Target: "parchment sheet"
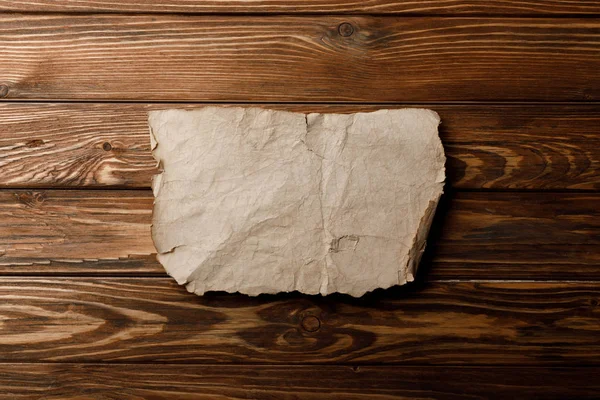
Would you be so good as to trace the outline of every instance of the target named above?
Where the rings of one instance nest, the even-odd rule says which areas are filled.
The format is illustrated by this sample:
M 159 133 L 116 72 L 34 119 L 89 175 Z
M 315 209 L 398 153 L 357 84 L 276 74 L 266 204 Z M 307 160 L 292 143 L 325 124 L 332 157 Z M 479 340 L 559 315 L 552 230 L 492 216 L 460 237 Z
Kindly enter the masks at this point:
M 435 112 L 423 109 L 380 110 L 372 113 L 340 114 L 307 114 L 252 108 L 230 107 L 207 107 L 189 111 L 179 110 L 151 111 L 149 117 L 153 153 L 162 171 L 152 182 L 155 199 L 152 233 L 159 260 L 169 274 L 190 291 L 200 295 L 207 291 L 239 292 L 251 295 L 295 291 L 310 294 L 340 292 L 358 296 L 377 288 L 386 288 L 413 280 L 435 209 L 443 189 L 445 156 L 437 130 L 440 120 Z

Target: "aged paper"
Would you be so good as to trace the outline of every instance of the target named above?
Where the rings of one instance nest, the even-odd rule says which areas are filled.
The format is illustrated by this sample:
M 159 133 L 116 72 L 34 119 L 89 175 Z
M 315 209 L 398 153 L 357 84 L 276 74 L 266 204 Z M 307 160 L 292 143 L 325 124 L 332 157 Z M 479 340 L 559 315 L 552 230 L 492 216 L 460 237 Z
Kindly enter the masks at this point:
M 200 295 L 207 291 L 239 292 L 251 295 L 295 291 L 311 294 L 340 292 L 358 296 L 377 288 L 386 288 L 413 280 L 435 209 L 443 188 L 445 156 L 437 130 L 440 120 L 435 112 L 423 109 L 380 110 L 372 113 L 342 114 L 304 114 L 253 108 L 225 107 L 207 107 L 190 111 L 182 110 L 152 111 L 149 116 L 153 154 L 162 172 L 152 181 L 155 199 L 152 233 L 159 260 L 169 274 L 190 291 Z

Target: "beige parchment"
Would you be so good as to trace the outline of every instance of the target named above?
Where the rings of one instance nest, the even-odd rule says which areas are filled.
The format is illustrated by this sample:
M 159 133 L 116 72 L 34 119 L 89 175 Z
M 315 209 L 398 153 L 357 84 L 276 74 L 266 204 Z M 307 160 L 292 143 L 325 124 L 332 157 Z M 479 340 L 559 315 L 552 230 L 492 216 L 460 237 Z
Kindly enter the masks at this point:
M 152 232 L 158 259 L 169 274 L 190 291 L 200 295 L 207 291 L 239 292 L 251 295 L 295 291 L 310 294 L 339 292 L 358 297 L 371 290 L 413 281 L 436 206 L 443 189 L 445 156 L 437 130 L 440 120 L 435 112 L 423 109 L 380 110 L 372 113 L 340 114 L 305 114 L 254 108 L 228 107 L 206 107 L 190 111 L 180 110 L 151 111 L 149 115 L 152 150 L 162 172 L 152 181 L 155 199 Z

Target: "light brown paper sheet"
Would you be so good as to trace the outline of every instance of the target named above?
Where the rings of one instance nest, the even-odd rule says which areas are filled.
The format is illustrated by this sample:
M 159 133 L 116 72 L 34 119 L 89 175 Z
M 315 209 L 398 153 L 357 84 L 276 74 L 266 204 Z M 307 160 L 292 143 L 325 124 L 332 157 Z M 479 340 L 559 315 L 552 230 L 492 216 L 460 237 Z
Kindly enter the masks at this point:
M 445 156 L 437 131 L 440 119 L 434 111 L 419 109 L 381 110 L 372 113 L 342 114 L 304 114 L 254 108 L 207 107 L 191 111 L 179 110 L 154 111 L 149 114 L 153 154 L 163 172 L 155 177 L 153 184 L 155 199 L 152 233 L 159 260 L 169 274 L 190 291 L 200 295 L 207 291 L 239 292 L 251 295 L 295 291 L 310 294 L 340 292 L 358 296 L 377 288 L 386 288 L 413 280 L 435 209 L 443 189 Z

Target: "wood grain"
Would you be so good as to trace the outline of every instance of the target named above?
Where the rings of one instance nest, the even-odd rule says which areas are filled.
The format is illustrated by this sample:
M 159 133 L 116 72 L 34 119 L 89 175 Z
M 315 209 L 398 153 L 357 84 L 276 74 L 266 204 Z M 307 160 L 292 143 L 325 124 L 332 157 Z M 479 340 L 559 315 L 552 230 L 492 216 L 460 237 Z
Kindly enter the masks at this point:
M 218 399 L 226 400 L 249 399 L 303 399 L 326 400 L 343 399 L 358 400 L 375 398 L 385 400 L 404 398 L 417 399 L 529 399 L 562 400 L 566 398 L 593 399 L 600 397 L 600 385 L 596 378 L 600 373 L 600 368 L 465 367 L 350 366 L 299 366 L 189 365 L 157 364 L 143 365 L 120 364 L 114 365 L 85 364 L 1 364 L 0 369 L 0 400 L 29 399 L 35 396 L 64 399 L 99 398 L 118 398 L 124 400 L 152 399 L 156 400 L 189 399 Z
M 0 94 L 9 99 L 150 100 L 188 101 L 365 102 L 505 101 L 524 100 L 555 101 L 600 101 L 600 21 L 596 19 L 434 18 L 414 18 L 347 16 L 268 16 L 102 15 L 2 14 L 0 21 Z M 352 24 L 353 34 L 344 38 L 337 30 L 342 23 Z
M 505 279 L 513 278 L 512 271 L 519 277 L 558 279 L 600 279 L 600 194 L 540 193 L 468 193 L 448 193 L 440 204 L 428 242 L 429 246 L 422 273 L 427 274 L 428 264 L 432 264 L 432 275 L 437 279 L 478 279 L 498 277 Z M 153 197 L 150 191 L 60 190 L 37 191 L 5 190 L 0 192 L 0 273 L 13 275 L 60 274 L 124 274 L 163 274 L 162 269 L 153 259 L 154 248 L 150 235 L 150 227 Z
M 116 260 L 134 255 L 148 255 L 154 252 L 150 232 L 153 198 L 150 191 L 57 191 L 41 192 L 19 191 L 2 191 L 0 195 L 0 243 L 0 262 L 27 262 L 34 259 L 43 263 L 50 259 L 78 262 L 89 259 Z
M 493 398 L 600 399 L 600 207 L 600 3 L 595 0 L 489 0 L 362 1 L 233 0 L 0 0 L 0 357 L 0 399 L 58 398 L 63 399 L 292 399 Z M 411 285 L 376 291 L 358 299 L 342 295 L 306 296 L 296 293 L 254 297 L 213 293 L 198 298 L 176 284 L 155 260 L 149 230 L 153 195 L 146 189 L 156 168 L 149 152 L 146 113 L 153 109 L 243 102 L 294 111 L 351 112 L 406 105 L 433 108 L 442 116 L 441 136 L 448 156 L 448 191 L 440 205 L 417 281 Z
M 573 15 L 600 14 L 600 6 L 596 0 L 527 0 L 491 0 L 484 3 L 474 0 L 423 0 L 419 1 L 411 0 L 392 1 L 380 0 L 367 0 L 360 2 L 345 0 L 328 1 L 324 0 L 286 0 L 261 0 L 249 2 L 242 0 L 204 0 L 200 1 L 178 0 L 157 1 L 149 0 L 66 0 L 0 0 L 0 10 L 23 12 L 124 12 L 189 13 L 337 13 L 365 13 L 419 15 L 468 15 L 475 14 L 482 15 Z
M 56 362 L 285 363 L 341 363 L 364 364 L 372 363 L 482 365 L 594 365 L 600 356 L 600 286 L 591 283 L 487 282 L 443 282 L 381 290 L 360 299 L 339 295 L 324 297 L 293 294 L 253 298 L 241 295 L 215 294 L 199 297 L 188 293 L 169 278 L 70 279 L 4 278 L 0 280 L 0 315 L 3 321 L 0 336 L 0 362 L 50 361 Z
M 448 159 L 447 173 L 450 186 L 463 189 L 491 188 L 496 189 L 600 189 L 600 106 L 596 104 L 582 105 L 501 105 L 494 104 L 457 105 L 422 104 L 413 106 L 435 109 L 442 118 L 440 132 Z M 156 163 L 150 152 L 147 118 L 148 110 L 174 108 L 197 108 L 203 104 L 176 104 L 24 103 L 0 103 L 0 187 L 10 188 L 63 187 L 114 187 L 145 188 L 149 187 Z M 345 113 L 405 107 L 401 105 L 375 106 L 353 105 L 294 105 L 266 104 L 259 106 L 299 112 L 328 112 Z

